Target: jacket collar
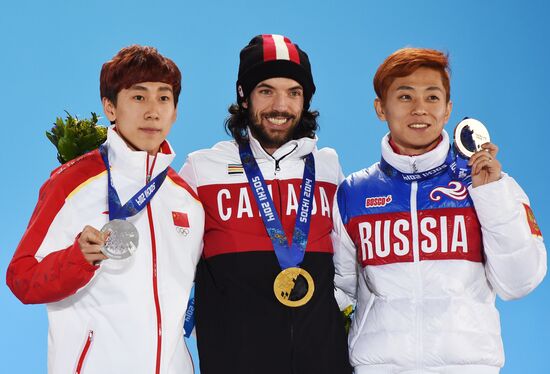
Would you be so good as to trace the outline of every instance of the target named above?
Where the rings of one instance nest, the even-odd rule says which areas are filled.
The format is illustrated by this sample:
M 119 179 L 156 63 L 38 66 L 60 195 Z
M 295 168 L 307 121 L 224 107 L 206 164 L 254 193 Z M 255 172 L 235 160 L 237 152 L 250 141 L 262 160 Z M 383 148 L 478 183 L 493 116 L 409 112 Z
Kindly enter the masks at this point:
M 381 143 L 382 153 L 383 159 L 393 167 L 402 173 L 414 173 L 427 171 L 436 168 L 444 163 L 448 154 L 450 145 L 449 137 L 446 131 L 443 129 L 442 134 L 443 140 L 432 150 L 423 154 L 415 156 L 400 155 L 394 152 L 389 143 L 389 133 L 384 136 Z
M 150 156 L 144 151 L 135 151 L 129 148 L 128 146 L 118 133 L 114 129 L 114 125 L 108 128 L 107 138 L 105 145 L 107 145 L 109 162 L 112 170 L 123 174 L 132 179 L 141 181 L 145 180 L 148 162 L 150 166 L 153 161 L 154 157 Z M 175 157 L 175 154 L 168 141 L 164 141 L 158 154 L 151 177 L 153 178 L 169 166 Z
M 265 159 L 270 160 L 277 160 L 288 155 L 286 158 L 301 158 L 316 150 L 317 136 L 313 139 L 306 137 L 291 140 L 281 146 L 271 155 L 265 151 L 259 142 L 251 133 L 250 129 L 248 129 L 248 135 L 252 152 L 257 160 Z

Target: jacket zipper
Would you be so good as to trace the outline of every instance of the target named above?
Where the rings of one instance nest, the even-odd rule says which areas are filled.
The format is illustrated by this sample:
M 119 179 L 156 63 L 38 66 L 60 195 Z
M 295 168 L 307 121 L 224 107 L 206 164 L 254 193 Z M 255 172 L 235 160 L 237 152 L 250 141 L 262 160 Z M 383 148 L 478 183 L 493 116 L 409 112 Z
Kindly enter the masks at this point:
M 275 179 L 271 182 L 274 188 L 272 188 L 272 200 L 277 202 L 276 208 L 279 213 L 279 216 L 281 221 L 281 225 L 283 225 L 283 220 L 284 216 L 283 211 L 281 188 L 279 179 Z M 290 331 L 290 349 L 291 353 L 290 362 L 290 374 L 295 374 L 294 365 L 294 336 L 293 315 L 292 310 L 293 309 L 289 308 Z M 294 149 L 278 159 L 274 159 L 275 161 L 275 171 L 280 171 L 279 163 L 283 158 L 287 156 L 294 151 Z M 277 196 L 277 200 L 275 200 L 275 196 Z
M 291 374 L 295 374 L 294 365 L 294 336 L 293 315 L 292 310 L 289 311 L 290 325 L 290 343 L 291 351 L 290 366 Z M 280 183 L 278 179 L 274 179 L 273 182 L 274 186 L 276 183 L 277 190 L 278 200 L 278 211 L 280 212 L 279 216 L 282 224 L 283 219 L 284 215 L 282 209 L 283 209 L 282 198 L 280 188 Z M 277 159 L 270 154 L 269 154 L 271 158 L 275 161 L 275 169 L 274 174 L 276 175 L 279 170 L 280 172 L 280 162 L 292 153 L 297 149 L 298 145 L 296 144 L 292 150 Z M 272 199 L 275 194 L 275 192 L 272 192 Z
M 93 330 L 89 330 L 87 336 L 85 344 L 80 354 L 75 372 L 75 374 L 80 374 L 82 369 L 82 367 L 88 352 L 93 340 L 93 336 L 94 334 Z
M 292 150 L 291 150 L 286 154 L 277 159 L 275 159 L 270 153 L 269 155 L 275 162 L 275 174 L 274 172 L 275 176 L 277 172 L 281 170 L 280 167 L 279 163 L 286 157 L 292 153 L 297 149 L 298 145 L 296 144 Z
M 150 231 L 152 251 L 152 276 L 153 290 L 157 322 L 157 345 L 156 358 L 155 373 L 160 374 L 162 339 L 162 322 L 158 290 L 157 269 L 156 241 L 152 213 L 151 204 L 147 203 L 147 212 Z M 149 156 L 147 156 L 146 178 L 146 182 L 149 182 L 150 177 L 152 174 L 156 159 L 156 155 L 149 170 Z
M 293 309 L 289 310 L 290 314 L 290 346 L 291 350 L 290 365 L 291 373 L 289 374 L 295 374 L 294 361 L 294 335 L 293 314 Z
M 416 181 L 411 183 L 410 205 L 411 217 L 412 238 L 413 252 L 413 259 L 417 274 L 416 295 L 415 302 L 416 300 L 416 322 L 415 320 L 416 328 L 416 354 L 417 368 L 422 370 L 423 364 L 423 352 L 422 333 L 423 317 L 422 304 L 423 291 L 420 258 L 420 246 L 418 230 L 419 230 L 418 219 L 417 194 L 418 188 L 418 184 Z
M 277 204 L 276 209 L 278 213 L 280 218 L 281 224 L 284 228 L 283 222 L 284 216 L 282 200 L 281 193 L 281 187 L 279 179 L 274 179 L 272 182 L 273 188 L 272 186 L 272 199 L 275 204 L 274 196 L 275 198 L 275 193 L 277 194 L 277 198 L 276 203 Z M 273 191 L 274 186 L 277 190 Z

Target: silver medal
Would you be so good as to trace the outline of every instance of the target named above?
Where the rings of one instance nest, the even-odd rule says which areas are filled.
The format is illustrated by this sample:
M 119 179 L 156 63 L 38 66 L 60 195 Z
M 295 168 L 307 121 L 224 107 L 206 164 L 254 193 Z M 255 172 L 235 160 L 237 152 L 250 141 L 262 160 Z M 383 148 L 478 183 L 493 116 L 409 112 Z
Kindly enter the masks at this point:
M 131 223 L 125 220 L 116 219 L 109 222 L 102 227 L 101 232 L 109 232 L 109 236 L 106 241 L 105 245 L 101 248 L 101 252 L 111 259 L 118 260 L 126 259 L 132 255 L 138 247 L 139 239 L 139 234 L 135 226 Z
M 471 118 L 466 118 L 457 125 L 454 132 L 454 144 L 457 151 L 464 157 L 468 159 L 475 153 L 481 150 L 481 145 L 491 141 L 487 128 L 478 120 Z

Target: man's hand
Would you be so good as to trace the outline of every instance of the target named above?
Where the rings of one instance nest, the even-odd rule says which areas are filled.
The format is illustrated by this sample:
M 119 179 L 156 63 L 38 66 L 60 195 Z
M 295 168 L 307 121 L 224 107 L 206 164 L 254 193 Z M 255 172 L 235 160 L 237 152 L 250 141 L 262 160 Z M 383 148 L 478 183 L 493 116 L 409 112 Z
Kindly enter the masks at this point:
M 98 262 L 108 258 L 101 252 L 101 248 L 104 244 L 108 236 L 108 233 L 103 233 L 94 228 L 90 226 L 86 225 L 80 235 L 77 241 L 84 256 L 87 262 L 94 266 Z
M 471 168 L 472 184 L 474 188 L 491 182 L 498 181 L 501 177 L 502 166 L 496 158 L 496 154 L 498 153 L 498 147 L 491 143 L 486 143 L 482 145 L 482 150 L 475 153 L 469 160 L 468 164 Z

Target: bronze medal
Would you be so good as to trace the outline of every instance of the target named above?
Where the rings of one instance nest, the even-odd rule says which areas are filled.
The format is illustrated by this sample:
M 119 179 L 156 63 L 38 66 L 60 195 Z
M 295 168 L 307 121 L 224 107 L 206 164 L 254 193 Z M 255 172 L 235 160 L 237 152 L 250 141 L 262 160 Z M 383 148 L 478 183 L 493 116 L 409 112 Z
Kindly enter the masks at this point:
M 281 271 L 277 276 L 274 282 L 274 292 L 277 299 L 283 304 L 290 307 L 298 307 L 306 304 L 312 298 L 314 291 L 314 281 L 310 274 L 304 269 L 296 267 L 291 267 Z

